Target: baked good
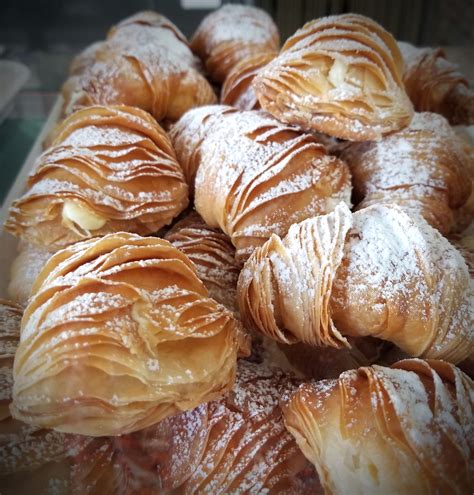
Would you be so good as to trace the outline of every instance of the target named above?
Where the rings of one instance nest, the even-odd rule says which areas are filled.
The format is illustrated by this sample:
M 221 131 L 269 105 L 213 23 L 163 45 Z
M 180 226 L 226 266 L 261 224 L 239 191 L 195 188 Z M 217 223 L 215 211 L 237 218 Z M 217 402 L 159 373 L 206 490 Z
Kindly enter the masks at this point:
M 401 361 L 389 368 L 375 365 L 345 372 L 337 379 L 303 384 L 282 406 L 286 425 L 307 457 L 315 465 L 326 493 L 355 495 L 416 493 L 421 495 L 438 493 L 467 494 L 472 490 L 474 475 L 473 457 L 474 441 L 472 431 L 474 386 L 472 380 L 454 366 L 445 362 L 432 360 L 409 359 Z
M 137 108 L 118 106 L 113 107 L 95 106 L 78 111 L 62 122 L 54 131 L 51 148 L 47 150 L 39 157 L 34 171 L 28 180 L 28 189 L 23 196 L 13 203 L 4 227 L 7 231 L 27 241 L 53 251 L 79 240 L 122 230 L 143 234 L 153 233 L 171 222 L 188 204 L 188 188 L 168 136 L 150 115 Z
M 350 203 L 350 175 L 346 164 L 340 160 L 327 154 L 325 148 L 310 135 L 284 125 L 260 112 L 238 110 L 225 106 L 210 106 L 192 110 L 183 116 L 173 128 L 170 135 L 187 180 L 192 181 L 194 176 L 195 208 L 209 226 L 218 227 L 229 236 L 236 249 L 236 259 L 243 262 L 256 247 L 264 243 L 272 234 L 285 235 L 290 225 L 306 218 L 331 211 L 341 200 Z
M 286 41 L 278 56 L 259 72 L 253 83 L 261 107 L 282 121 L 300 126 L 304 129 L 317 131 L 348 140 L 363 141 L 379 138 L 383 135 L 399 130 L 408 125 L 412 117 L 413 109 L 402 82 L 403 64 L 400 52 L 394 38 L 373 20 L 357 14 L 344 14 L 311 20 Z
M 232 106 L 241 110 L 250 110 L 259 109 L 260 107 L 252 82 L 259 71 L 275 58 L 277 52 L 270 51 L 266 52 L 258 52 L 245 58 L 234 66 L 229 72 L 223 84 L 220 97 L 220 103 L 227 105 Z
M 14 417 L 34 426 L 53 428 L 59 431 L 95 436 L 118 435 L 141 429 L 166 417 L 220 396 L 233 385 L 238 351 L 246 352 L 246 338 L 232 314 L 207 296 L 208 292 L 197 277 L 194 265 L 183 253 L 164 240 L 125 233 L 118 233 L 77 243 L 57 253 L 51 257 L 36 280 L 22 322 L 21 339 L 15 359 L 12 413 Z
M 208 227 L 197 212 L 193 211 L 174 225 L 164 237 L 174 246 L 184 252 L 195 265 L 198 277 L 204 284 L 208 290 L 211 297 L 233 311 L 237 311 L 236 302 L 236 288 L 240 267 L 235 258 L 235 249 L 227 236 L 218 229 Z
M 8 287 L 8 296 L 14 301 L 22 304 L 26 303 L 30 295 L 32 287 L 36 278 L 44 265 L 52 253 L 45 249 L 21 240 L 18 244 L 18 255 L 13 261 L 10 272 L 10 281 Z
M 68 467 L 65 461 L 68 455 L 75 452 L 78 440 L 77 436 L 36 428 L 13 419 L 10 414 L 9 407 L 12 398 L 13 370 L 14 355 L 20 339 L 20 325 L 23 309 L 20 305 L 1 299 L 0 304 L 0 484 L 2 495 L 30 493 L 45 494 L 52 493 L 52 487 L 51 478 L 55 480 L 55 486 L 61 488 L 60 493 L 67 493 L 68 479 Z
M 238 366 L 236 385 L 224 398 L 201 405 L 194 409 L 166 419 L 157 424 L 135 433 L 111 439 L 97 439 L 78 455 L 73 465 L 73 483 L 78 493 L 141 493 L 218 494 L 257 493 L 290 494 L 322 493 L 314 468 L 304 457 L 293 438 L 285 429 L 278 403 L 281 395 L 294 387 L 296 382 L 279 370 L 259 366 L 241 361 Z
M 457 364 L 474 351 L 472 309 L 474 302 L 474 286 L 462 256 L 450 243 L 420 217 L 411 216 L 397 205 L 375 205 L 353 213 L 342 203 L 330 214 L 308 219 L 291 227 L 283 240 L 274 235 L 250 257 L 239 276 L 238 299 L 241 317 L 246 326 L 253 328 L 282 343 L 303 342 L 314 346 L 351 347 L 347 337 L 375 337 L 393 343 L 410 356 L 443 359 Z
M 353 179 L 354 192 L 353 196 L 358 209 L 379 203 L 397 204 L 416 214 L 421 214 L 429 224 L 445 235 L 452 230 L 457 210 L 466 203 L 471 193 L 471 182 L 468 173 L 468 158 L 459 139 L 442 115 L 430 113 L 416 113 L 410 125 L 406 128 L 376 141 L 361 143 L 350 143 L 345 145 L 340 156 L 349 165 Z
M 456 65 L 447 60 L 444 51 L 440 48 L 419 48 L 405 42 L 397 42 L 405 63 L 403 79 L 407 92 L 416 110 L 420 112 L 435 112 L 442 115 L 453 125 L 474 125 L 474 92 L 469 88 L 469 84 Z
M 243 5 L 225 5 L 206 16 L 196 31 L 191 41 L 191 48 L 202 60 L 211 78 L 217 82 L 222 83 L 235 65 L 249 56 L 259 53 L 277 51 L 279 47 L 279 34 L 278 29 L 269 15 L 264 11 L 254 7 Z
M 70 77 L 65 83 L 62 90 L 64 101 L 63 113 L 67 115 L 82 107 L 94 105 L 126 105 L 138 107 L 149 112 L 158 120 L 177 120 L 184 112 L 193 107 L 216 102 L 216 97 L 212 88 L 200 71 L 200 62 L 193 56 L 186 39 L 176 26 L 165 17 L 156 12 L 145 11 L 124 20 L 110 30 L 106 41 L 87 48 L 72 64 Z

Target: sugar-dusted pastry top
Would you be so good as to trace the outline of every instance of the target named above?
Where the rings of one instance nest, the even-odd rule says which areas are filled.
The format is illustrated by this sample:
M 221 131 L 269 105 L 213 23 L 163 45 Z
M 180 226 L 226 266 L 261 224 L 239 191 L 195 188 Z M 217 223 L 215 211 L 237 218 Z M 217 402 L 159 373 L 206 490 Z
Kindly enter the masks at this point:
M 211 86 L 200 72 L 200 65 L 197 58 L 193 56 L 186 39 L 176 26 L 165 17 L 155 12 L 141 12 L 121 22 L 110 30 L 106 41 L 94 44 L 76 58 L 71 67 L 71 75 L 63 87 L 64 113 L 69 114 L 81 107 L 99 104 L 106 105 L 116 105 L 121 104 L 139 107 L 151 113 L 159 120 L 165 119 L 176 120 L 187 110 L 192 107 L 216 102 L 216 97 Z
M 419 48 L 405 42 L 397 42 L 405 63 L 403 79 L 407 92 L 416 110 L 420 112 L 435 112 L 441 114 L 453 125 L 474 125 L 474 93 L 469 87 L 469 83 L 465 77 L 459 70 L 458 66 L 447 60 L 444 51 L 440 48 Z
M 172 415 L 219 396 L 232 386 L 238 352 L 244 348 L 245 338 L 238 323 L 229 311 L 208 297 L 208 292 L 197 277 L 195 267 L 185 255 L 164 240 L 124 233 L 118 233 L 78 243 L 52 255 L 37 279 L 22 321 L 21 340 L 15 357 L 12 413 L 16 418 L 35 426 L 48 427 L 61 431 L 95 436 L 116 435 L 138 430 Z
M 322 493 L 314 468 L 304 457 L 293 438 L 285 429 L 279 404 L 280 397 L 296 386 L 296 381 L 278 369 L 264 367 L 241 361 L 237 370 L 236 382 L 233 388 L 224 398 L 201 405 L 194 409 L 172 417 L 139 432 L 113 439 L 97 439 L 78 455 L 73 464 L 73 484 L 79 493 L 92 486 L 92 493 L 96 493 L 99 486 L 108 493 L 129 493 L 124 487 L 147 490 L 146 493 L 163 493 L 203 494 L 254 493 L 290 494 Z
M 78 240 L 122 230 L 145 234 L 153 233 L 171 222 L 188 204 L 188 188 L 167 134 L 149 114 L 137 108 L 121 106 L 110 107 L 96 106 L 78 111 L 65 120 L 53 131 L 52 146 L 39 157 L 34 170 L 28 180 L 28 190 L 12 204 L 5 227 L 9 232 L 21 238 L 50 250 L 58 249 Z
M 380 493 L 387 494 L 414 493 L 422 495 L 443 493 L 466 494 L 472 490 L 474 438 L 472 432 L 474 386 L 472 380 L 453 365 L 441 361 L 411 359 L 400 361 L 389 368 L 375 365 L 345 372 L 336 379 L 304 384 L 286 400 L 283 409 L 286 425 L 307 457 L 315 465 L 325 491 L 334 495 Z
M 233 311 L 237 311 L 236 289 L 240 266 L 235 259 L 235 249 L 227 235 L 218 229 L 208 227 L 197 212 L 193 211 L 184 218 L 175 224 L 165 237 L 174 246 L 184 252 L 195 265 L 199 279 L 204 283 L 211 297 Z
M 465 152 L 462 143 L 445 118 L 437 113 L 416 113 L 409 126 L 378 141 L 345 144 L 340 156 L 350 167 L 353 179 L 354 193 L 358 209 L 379 203 L 398 204 L 413 213 L 422 215 L 429 224 L 446 234 L 452 229 L 457 209 L 465 204 L 471 193 L 471 183 L 469 175 L 469 158 Z
M 191 41 L 191 49 L 202 59 L 211 78 L 219 82 L 223 82 L 235 65 L 245 59 L 250 55 L 277 51 L 279 47 L 279 34 L 278 29 L 269 15 L 263 10 L 251 6 L 241 5 L 226 5 L 205 17 L 195 33 Z
M 238 288 L 239 307 L 243 322 L 282 343 L 302 342 L 315 346 L 349 347 L 348 336 L 356 337 L 371 336 L 392 342 L 410 355 L 441 359 L 457 363 L 469 356 L 474 348 L 472 311 L 474 292 L 467 267 L 460 253 L 443 237 L 420 217 L 411 217 L 400 207 L 393 205 L 374 205 L 352 214 L 344 204 L 330 214 L 306 220 L 291 227 L 283 240 L 275 235 L 253 253 L 240 274 Z
M 358 141 L 379 138 L 383 135 L 400 129 L 409 124 L 414 111 L 402 83 L 403 64 L 400 52 L 394 38 L 373 20 L 357 14 L 344 14 L 311 20 L 286 41 L 279 55 L 259 72 L 253 83 L 260 105 L 266 110 L 282 121 L 300 126 L 304 129 L 318 131 L 341 138 Z
M 282 124 L 261 112 L 241 111 L 225 106 L 210 106 L 193 110 L 184 115 L 173 128 L 170 135 L 179 161 L 189 182 L 195 177 L 194 189 L 195 208 L 209 226 L 221 228 L 230 238 L 236 249 L 236 256 L 239 261 L 246 259 L 257 246 L 262 244 L 274 233 L 284 235 L 292 224 L 309 217 L 332 211 L 341 200 L 350 203 L 350 176 L 346 164 L 334 157 L 328 155 L 324 147 L 312 136 Z

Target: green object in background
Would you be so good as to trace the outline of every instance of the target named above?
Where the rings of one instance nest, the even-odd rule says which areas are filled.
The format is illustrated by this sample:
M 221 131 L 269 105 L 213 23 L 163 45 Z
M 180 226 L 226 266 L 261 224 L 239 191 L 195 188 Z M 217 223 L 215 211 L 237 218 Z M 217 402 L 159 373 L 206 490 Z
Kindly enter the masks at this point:
M 7 193 L 11 187 L 37 137 L 45 123 L 45 119 L 23 119 L 7 118 L 0 126 L 0 204 L 3 202 Z

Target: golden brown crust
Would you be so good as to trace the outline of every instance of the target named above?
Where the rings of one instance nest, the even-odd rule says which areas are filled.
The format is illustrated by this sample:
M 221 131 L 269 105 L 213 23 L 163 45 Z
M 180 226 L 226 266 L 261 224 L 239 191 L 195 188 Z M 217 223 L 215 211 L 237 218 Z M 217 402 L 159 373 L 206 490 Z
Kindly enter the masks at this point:
M 155 238 L 143 238 L 134 234 L 118 233 L 76 244 L 53 255 L 36 280 L 22 323 L 22 336 L 15 360 L 14 400 L 11 409 L 15 417 L 36 426 L 49 427 L 61 431 L 92 435 L 116 435 L 140 429 L 178 412 L 192 408 L 202 402 L 218 397 L 233 385 L 237 355 L 243 339 L 238 323 L 229 312 L 208 297 L 207 291 L 196 275 L 195 267 L 186 256 L 166 241 Z
M 262 53 L 258 52 L 249 56 L 238 63 L 234 66 L 227 76 L 222 87 L 220 102 L 223 104 L 232 106 L 241 110 L 255 110 L 260 108 L 252 83 L 257 73 L 272 60 L 277 54 L 277 52 L 266 52 Z
M 64 85 L 62 91 L 65 102 L 63 112 L 67 115 L 81 107 L 95 105 L 127 105 L 139 107 L 151 113 L 159 120 L 165 119 L 176 120 L 190 108 L 216 102 L 216 97 L 211 86 L 200 72 L 199 64 L 193 55 L 184 36 L 166 17 L 154 12 L 142 12 L 124 20 L 110 30 L 106 41 L 91 46 L 75 59 L 71 68 L 71 75 Z
M 177 248 L 184 252 L 195 265 L 197 270 L 197 274 L 208 290 L 211 297 L 232 311 L 237 312 L 236 289 L 240 266 L 235 259 L 235 249 L 229 239 L 222 231 L 208 227 L 197 212 L 193 211 L 184 218 L 175 224 L 171 230 L 164 237 Z
M 209 226 L 221 228 L 231 239 L 236 249 L 236 257 L 239 262 L 245 260 L 257 246 L 263 244 L 274 232 L 283 236 L 292 224 L 308 217 L 331 211 L 341 200 L 349 203 L 350 189 L 350 178 L 346 164 L 340 160 L 328 155 L 324 147 L 310 135 L 284 125 L 260 112 L 241 111 L 225 106 L 209 106 L 190 111 L 175 125 L 170 135 L 186 177 L 190 181 L 195 175 L 195 208 Z
M 459 71 L 457 66 L 448 61 L 444 52 L 441 48 L 418 48 L 408 43 L 398 42 L 405 64 L 403 79 L 407 92 L 416 110 L 420 112 L 435 112 L 442 115 L 453 125 L 474 125 L 474 93 L 469 87 L 468 81 Z
M 34 173 L 28 179 L 29 188 L 24 195 L 13 203 L 5 226 L 6 230 L 28 241 L 51 250 L 56 250 L 78 240 L 122 230 L 143 234 L 153 233 L 169 223 L 188 205 L 188 188 L 167 134 L 148 113 L 136 108 L 122 106 L 110 107 L 98 106 L 80 110 L 62 122 L 51 135 L 52 147 L 39 157 Z
M 76 458 L 73 467 L 73 483 L 77 488 L 77 493 L 131 493 L 222 494 L 233 493 L 252 494 L 256 493 L 289 494 L 322 493 L 314 469 L 299 450 L 294 440 L 284 427 L 279 403 L 280 396 L 295 387 L 296 381 L 278 369 L 266 368 L 240 361 L 235 387 L 224 398 L 199 406 L 192 410 L 170 418 L 139 432 L 106 441 L 98 439 Z
M 206 16 L 195 33 L 191 41 L 191 48 L 203 61 L 212 79 L 218 82 L 222 83 L 237 64 L 248 57 L 252 55 L 264 52 L 276 52 L 279 47 L 279 34 L 276 26 L 269 15 L 264 11 L 255 7 L 239 5 L 226 5 Z
M 304 129 L 317 131 L 345 139 L 360 141 L 379 138 L 383 135 L 400 129 L 409 124 L 413 113 L 412 105 L 405 92 L 401 78 L 403 65 L 398 47 L 393 37 L 374 21 L 356 14 L 343 14 L 319 19 L 309 22 L 286 41 L 279 55 L 262 70 L 254 80 L 254 87 L 261 106 L 282 121 L 298 125 Z
M 474 473 L 472 461 L 474 439 L 472 433 L 474 383 L 456 367 L 441 361 L 411 359 L 398 362 L 390 368 L 374 366 L 342 373 L 338 380 L 327 380 L 302 385 L 283 405 L 286 426 L 294 436 L 305 454 L 315 465 L 326 493 L 334 494 L 399 493 L 433 494 L 440 493 L 465 494 L 472 488 Z
M 474 293 L 467 267 L 459 252 L 420 217 L 411 217 L 396 205 L 377 205 L 352 213 L 342 204 L 333 213 L 307 220 L 292 226 L 283 241 L 275 235 L 253 253 L 239 276 L 238 297 L 240 312 L 244 324 L 286 344 L 301 342 L 315 346 L 350 347 L 347 337 L 371 336 L 392 342 L 409 355 L 441 359 L 457 363 L 471 354 L 474 347 L 471 310 Z
M 466 203 L 471 193 L 471 185 L 468 173 L 468 164 L 469 158 L 464 151 L 462 144 L 448 123 L 441 115 L 430 113 L 416 113 L 411 123 L 407 128 L 385 137 L 378 141 L 362 143 L 350 143 L 345 146 L 340 156 L 349 165 L 352 174 L 357 210 L 377 203 L 398 204 L 414 214 L 421 214 L 429 224 L 445 235 L 453 229 L 455 211 Z

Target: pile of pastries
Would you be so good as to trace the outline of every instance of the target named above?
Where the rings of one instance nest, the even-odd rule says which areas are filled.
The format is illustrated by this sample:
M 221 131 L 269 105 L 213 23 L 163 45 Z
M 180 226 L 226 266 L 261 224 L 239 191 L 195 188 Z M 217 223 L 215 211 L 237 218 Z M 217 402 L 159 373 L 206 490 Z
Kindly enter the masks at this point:
M 281 46 L 277 27 L 267 13 L 250 6 L 227 5 L 205 17 L 190 42 L 170 20 L 155 12 L 141 12 L 118 23 L 105 38 L 76 57 L 63 88 L 63 118 L 49 135 L 21 196 L 11 205 L 5 229 L 19 239 L 18 255 L 11 267 L 10 300 L 0 300 L 0 493 L 164 494 L 469 494 L 474 490 L 474 288 L 473 277 L 474 150 L 456 125 L 474 125 L 474 94 L 463 77 L 439 49 L 419 49 L 397 41 L 375 21 L 352 13 L 309 21 Z

